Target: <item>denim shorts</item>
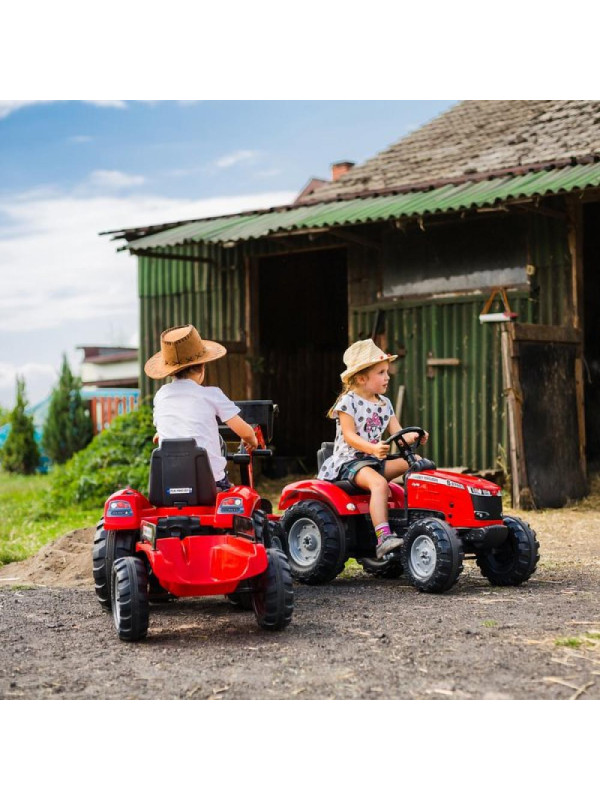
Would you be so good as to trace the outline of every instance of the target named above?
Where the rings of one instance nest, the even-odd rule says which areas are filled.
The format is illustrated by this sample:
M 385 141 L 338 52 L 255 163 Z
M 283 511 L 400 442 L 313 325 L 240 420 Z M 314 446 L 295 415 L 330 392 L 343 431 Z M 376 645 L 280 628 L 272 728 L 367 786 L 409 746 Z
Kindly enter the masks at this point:
M 380 474 L 384 476 L 385 464 L 385 460 L 378 459 L 373 456 L 365 456 L 364 458 L 354 459 L 342 465 L 337 480 L 346 480 L 353 481 L 360 469 L 366 467 L 370 467 Z

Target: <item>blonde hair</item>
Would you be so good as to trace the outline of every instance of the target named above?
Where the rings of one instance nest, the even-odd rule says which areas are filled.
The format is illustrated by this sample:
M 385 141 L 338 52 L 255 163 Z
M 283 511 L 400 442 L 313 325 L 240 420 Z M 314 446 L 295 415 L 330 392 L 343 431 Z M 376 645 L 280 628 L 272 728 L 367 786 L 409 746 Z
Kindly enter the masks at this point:
M 342 388 L 340 393 L 327 413 L 327 418 L 334 418 L 333 413 L 337 404 L 342 397 L 350 391 L 352 391 L 358 383 L 357 379 L 361 376 L 366 374 L 374 366 L 378 366 L 373 364 L 355 373 L 347 378 L 342 380 Z

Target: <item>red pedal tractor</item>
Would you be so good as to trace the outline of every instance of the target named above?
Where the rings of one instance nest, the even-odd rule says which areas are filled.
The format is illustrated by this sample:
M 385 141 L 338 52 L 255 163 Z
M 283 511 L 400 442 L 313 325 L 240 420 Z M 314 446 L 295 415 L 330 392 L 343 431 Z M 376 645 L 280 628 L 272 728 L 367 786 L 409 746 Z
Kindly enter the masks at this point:
M 423 592 L 442 593 L 453 587 L 462 571 L 464 554 L 476 560 L 482 574 L 495 586 L 518 585 L 528 580 L 535 571 L 539 557 L 539 546 L 534 531 L 518 517 L 503 515 L 500 487 L 480 478 L 437 469 L 432 460 L 416 458 L 415 451 L 424 435 L 423 428 L 407 427 L 388 438 L 386 444 L 398 443 L 399 452 L 387 459 L 405 458 L 409 465 L 403 486 L 390 482 L 389 519 L 391 530 L 404 540 L 402 546 L 380 560 L 375 559 L 376 537 L 369 514 L 370 495 L 348 481 L 304 480 L 287 485 L 281 495 L 279 507 L 284 513 L 280 521 L 284 532 L 283 544 L 293 577 L 306 584 L 321 584 L 333 580 L 343 569 L 347 559 L 354 556 L 367 572 L 381 577 L 396 578 L 405 573 L 411 583 Z M 333 443 L 324 443 L 318 454 L 319 467 L 333 449 Z M 419 435 L 414 444 L 408 445 L 402 436 L 414 431 Z
M 104 516 L 98 525 L 93 550 L 93 573 L 96 593 L 102 608 L 112 612 L 116 632 L 123 641 L 136 641 L 147 636 L 150 603 L 181 597 L 224 595 L 235 605 L 254 611 L 258 625 L 266 630 L 280 630 L 289 624 L 293 611 L 293 583 L 287 559 L 279 544 L 277 520 L 264 510 L 270 505 L 262 499 L 253 487 L 252 458 L 271 455 L 264 442 L 270 440 L 274 407 L 271 401 L 238 402 L 241 416 L 254 428 L 260 446 L 250 456 L 241 443 L 238 453 L 226 456 L 240 466 L 241 484 L 224 491 L 217 490 L 206 450 L 197 446 L 194 439 L 163 440 L 152 455 L 148 497 L 130 488 L 115 492 L 106 502 Z

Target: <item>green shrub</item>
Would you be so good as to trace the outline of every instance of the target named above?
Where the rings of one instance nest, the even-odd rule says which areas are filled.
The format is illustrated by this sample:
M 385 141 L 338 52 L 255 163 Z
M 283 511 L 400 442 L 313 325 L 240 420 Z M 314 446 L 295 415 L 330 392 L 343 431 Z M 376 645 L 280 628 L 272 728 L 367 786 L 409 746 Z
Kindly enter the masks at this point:
M 137 410 L 119 417 L 108 428 L 93 439 L 91 443 L 62 466 L 55 466 L 51 473 L 51 487 L 48 500 L 51 504 L 78 505 L 84 509 L 102 506 L 107 497 L 118 489 L 128 486 L 147 493 L 150 457 L 154 447 L 152 440 L 155 431 L 152 419 L 152 410 L 146 405 Z

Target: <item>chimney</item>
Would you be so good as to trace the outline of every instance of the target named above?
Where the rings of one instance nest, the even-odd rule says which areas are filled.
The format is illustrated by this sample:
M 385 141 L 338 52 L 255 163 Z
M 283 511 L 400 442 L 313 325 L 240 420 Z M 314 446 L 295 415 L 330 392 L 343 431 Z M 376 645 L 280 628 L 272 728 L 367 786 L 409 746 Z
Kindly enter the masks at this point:
M 355 162 L 347 161 L 339 161 L 341 162 L 336 162 L 331 165 L 332 173 L 332 181 L 336 181 L 343 175 L 350 171 L 355 164 Z

